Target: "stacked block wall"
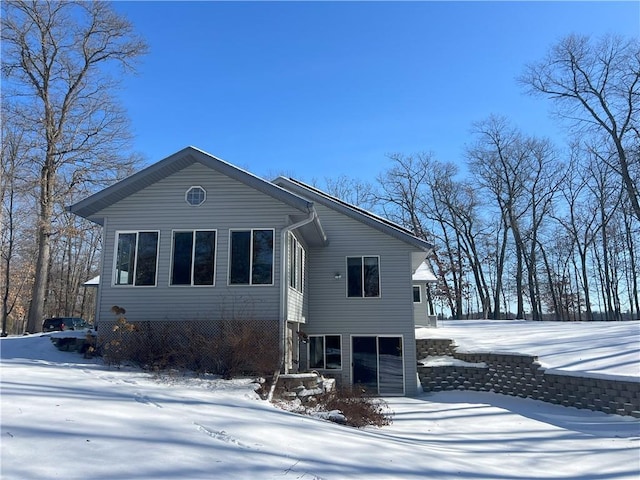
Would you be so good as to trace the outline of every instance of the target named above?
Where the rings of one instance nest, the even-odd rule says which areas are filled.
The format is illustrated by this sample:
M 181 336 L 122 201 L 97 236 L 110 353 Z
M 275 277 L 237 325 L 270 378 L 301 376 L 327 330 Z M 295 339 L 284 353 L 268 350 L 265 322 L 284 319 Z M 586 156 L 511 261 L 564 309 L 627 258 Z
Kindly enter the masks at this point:
M 458 352 L 453 341 L 438 339 L 417 339 L 418 358 L 423 359 L 430 356 L 441 356 L 445 355 L 474 364 L 485 364 L 485 366 L 440 365 L 436 366 L 418 366 L 418 372 L 423 391 L 464 390 L 486 391 L 525 398 L 530 398 L 565 406 L 588 409 L 607 413 L 632 416 L 640 419 L 640 379 L 634 378 L 627 380 L 619 377 L 605 378 L 545 371 L 537 361 L 536 356 L 502 353 L 482 353 Z

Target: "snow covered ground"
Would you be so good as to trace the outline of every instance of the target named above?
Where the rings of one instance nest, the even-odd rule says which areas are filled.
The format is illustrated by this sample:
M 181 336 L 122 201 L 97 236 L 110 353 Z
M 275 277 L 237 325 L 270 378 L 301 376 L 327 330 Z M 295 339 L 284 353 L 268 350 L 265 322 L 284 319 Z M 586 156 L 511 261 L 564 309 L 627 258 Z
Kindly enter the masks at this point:
M 445 392 L 418 397 L 386 399 L 395 414 L 392 426 L 359 430 L 283 411 L 257 397 L 249 380 L 226 381 L 176 376 L 159 378 L 136 369 L 113 369 L 73 353 L 56 351 L 46 334 L 1 339 L 1 477 L 5 480 L 71 479 L 117 480 L 206 479 L 543 479 L 636 479 L 640 477 L 640 422 L 636 419 L 546 404 L 542 402 L 478 392 Z M 421 329 L 418 335 L 454 338 L 462 348 L 486 351 L 515 351 L 539 355 L 542 364 L 550 368 L 640 377 L 640 323 L 574 324 L 466 321 L 445 323 L 440 329 Z
M 621 376 L 631 376 L 640 378 L 640 322 L 551 322 L 475 320 L 471 321 L 449 320 L 439 322 L 439 328 L 421 328 L 416 331 L 416 338 L 437 338 L 454 339 L 459 351 L 486 352 L 505 352 L 527 354 L 538 356 L 541 365 L 549 369 Z

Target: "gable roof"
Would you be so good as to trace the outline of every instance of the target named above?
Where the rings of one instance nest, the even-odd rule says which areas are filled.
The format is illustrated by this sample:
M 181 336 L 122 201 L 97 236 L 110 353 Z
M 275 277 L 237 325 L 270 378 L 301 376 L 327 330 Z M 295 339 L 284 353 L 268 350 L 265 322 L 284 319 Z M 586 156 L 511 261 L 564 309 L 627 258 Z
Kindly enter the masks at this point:
M 295 179 L 280 177 L 272 182 L 264 180 L 249 172 L 194 147 L 189 146 L 90 196 L 68 207 L 68 211 L 102 225 L 105 219 L 99 214 L 104 209 L 145 188 L 195 163 L 199 163 L 230 178 L 237 180 L 298 210 L 307 216 L 315 211 L 314 202 L 321 204 L 413 246 L 424 252 L 429 252 L 434 248 L 431 244 L 417 237 L 410 231 L 388 220 L 342 200 Z M 316 214 L 313 222 L 299 228 L 304 236 L 311 240 L 313 245 L 325 245 L 329 242 Z M 301 219 L 291 215 L 293 222 Z
M 413 275 L 412 278 L 413 281 L 424 281 L 428 283 L 434 283 L 438 281 L 434 273 L 428 260 L 425 260 L 416 270 Z
M 306 214 L 313 212 L 314 208 L 312 202 L 263 179 L 194 147 L 190 146 L 170 156 L 68 207 L 69 211 L 99 224 L 103 224 L 103 218 L 99 216 L 99 212 L 125 198 L 195 163 L 200 163 L 226 176 L 241 182 L 286 204 Z
M 433 245 L 426 241 L 416 236 L 409 230 L 401 226 L 382 217 L 330 195 L 318 189 L 293 178 L 279 177 L 273 181 L 273 183 L 308 198 L 314 202 L 321 204 L 378 230 L 426 252 L 431 252 L 433 249 Z

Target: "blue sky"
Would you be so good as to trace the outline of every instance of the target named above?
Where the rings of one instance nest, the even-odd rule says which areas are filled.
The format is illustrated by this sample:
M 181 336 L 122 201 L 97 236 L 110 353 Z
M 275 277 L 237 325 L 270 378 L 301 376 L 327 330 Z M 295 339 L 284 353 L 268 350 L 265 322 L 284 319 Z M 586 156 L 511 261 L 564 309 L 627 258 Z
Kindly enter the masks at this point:
M 190 144 L 268 179 L 284 173 L 309 182 L 345 176 L 371 181 L 390 165 L 387 154 L 432 151 L 439 160 L 463 164 L 472 124 L 493 114 L 505 115 L 528 134 L 549 137 L 562 143 L 563 135 L 547 101 L 526 96 L 515 80 L 527 63 L 542 58 L 549 46 L 568 33 L 640 35 L 640 2 L 197 2 L 116 2 L 115 9 L 126 16 L 150 45 L 150 53 L 141 60 L 136 77 L 126 77 L 121 95 L 136 137 L 134 146 L 151 164 Z

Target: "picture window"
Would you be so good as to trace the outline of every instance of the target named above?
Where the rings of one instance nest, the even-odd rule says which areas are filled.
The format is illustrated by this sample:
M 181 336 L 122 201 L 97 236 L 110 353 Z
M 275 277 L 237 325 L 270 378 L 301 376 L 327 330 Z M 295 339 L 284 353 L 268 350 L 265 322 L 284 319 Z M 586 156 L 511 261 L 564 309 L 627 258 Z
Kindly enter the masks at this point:
M 155 286 L 156 282 L 157 263 L 158 253 L 158 241 L 159 233 L 154 231 L 142 231 L 140 232 L 118 232 L 116 242 L 117 248 L 115 261 L 114 284 L 119 285 L 144 286 Z
M 274 233 L 272 229 L 254 229 L 252 230 L 230 231 L 230 240 L 229 285 L 273 285 Z
M 173 236 L 172 271 L 171 280 L 171 285 L 214 285 L 216 238 L 216 232 L 212 230 L 197 230 L 193 231 L 174 231 Z

